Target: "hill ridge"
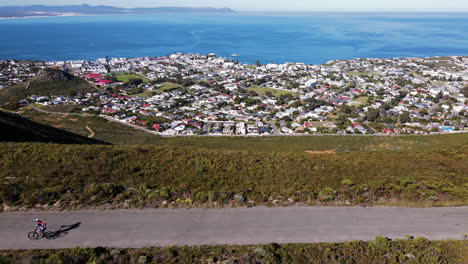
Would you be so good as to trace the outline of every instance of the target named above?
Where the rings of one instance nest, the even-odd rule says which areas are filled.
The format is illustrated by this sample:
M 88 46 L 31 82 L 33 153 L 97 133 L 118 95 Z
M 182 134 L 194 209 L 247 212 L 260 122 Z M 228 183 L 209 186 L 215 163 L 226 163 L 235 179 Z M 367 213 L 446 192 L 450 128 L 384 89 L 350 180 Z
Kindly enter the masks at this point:
M 110 144 L 105 142 L 89 138 L 63 130 L 38 123 L 13 113 L 0 110 L 0 131 L 2 131 L 0 137 L 0 142 L 42 142 L 49 143 L 72 144 Z

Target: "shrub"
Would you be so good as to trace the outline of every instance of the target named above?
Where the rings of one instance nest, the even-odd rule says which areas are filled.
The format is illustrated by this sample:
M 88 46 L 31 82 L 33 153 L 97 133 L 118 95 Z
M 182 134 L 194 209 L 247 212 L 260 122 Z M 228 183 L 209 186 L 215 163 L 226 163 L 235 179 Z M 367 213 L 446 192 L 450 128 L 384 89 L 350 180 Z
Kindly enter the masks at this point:
M 416 182 L 415 179 L 408 177 L 403 177 L 399 179 L 399 184 L 402 186 L 406 187 L 411 184 L 414 184 Z
M 349 186 L 349 187 L 354 185 L 354 182 L 352 180 L 348 179 L 345 179 L 341 181 L 341 185 L 345 186 Z
M 144 264 L 147 263 L 147 258 L 148 260 L 147 256 L 143 256 L 145 255 L 139 257 L 137 262 L 140 264 Z
M 9 205 L 16 205 L 20 204 L 21 200 L 21 195 L 24 191 L 22 186 L 21 185 L 16 183 L 11 183 L 13 184 L 1 184 L 0 187 L 0 201 L 4 202 Z
M 194 200 L 197 202 L 199 202 L 203 203 L 207 201 L 209 197 L 209 194 L 205 192 L 200 192 L 196 193 Z
M 333 188 L 329 187 L 326 187 L 319 192 L 318 196 L 319 200 L 323 202 L 328 201 L 329 201 L 333 200 L 336 196 L 336 192 Z
M 176 247 L 128 249 L 119 249 L 121 250 L 98 248 L 94 249 L 80 248 L 52 250 L 0 251 L 0 263 L 88 263 L 92 264 L 105 263 L 125 264 L 130 263 L 158 263 L 162 264 L 177 263 L 283 263 L 293 264 L 314 263 L 357 263 L 362 264 L 385 263 L 466 263 L 466 249 L 468 245 L 467 240 L 455 241 L 451 240 L 441 241 L 431 241 L 421 238 L 413 240 L 400 240 L 392 241 L 383 237 L 376 237 L 373 242 L 355 241 L 340 243 L 324 243 L 276 244 L 244 246 L 190 246 Z
M 255 204 L 268 205 L 274 203 L 280 205 L 290 204 L 289 197 L 296 203 L 330 202 L 338 198 L 351 204 L 370 203 L 387 203 L 390 197 L 397 197 L 401 203 L 435 203 L 455 205 L 465 204 L 468 197 L 468 185 L 464 185 L 468 168 L 462 160 L 454 161 L 451 153 L 425 153 L 420 155 L 392 154 L 343 153 L 335 155 L 311 155 L 292 153 L 268 153 L 202 150 L 189 148 L 162 146 L 89 146 L 75 145 L 0 143 L 0 201 L 9 206 L 26 206 L 40 204 L 54 204 L 64 209 L 79 206 L 101 206 L 109 202 L 118 207 L 158 207 L 164 200 L 169 201 L 192 199 L 198 207 L 208 202 L 226 206 L 234 200 L 241 205 L 251 199 Z M 407 177 L 394 177 L 408 172 L 419 180 Z M 203 167 L 204 172 L 200 174 L 193 170 L 195 166 Z M 184 202 L 175 206 L 186 206 L 193 203 Z M 432 160 L 444 160 L 443 166 Z
M 374 240 L 369 243 L 370 248 L 375 250 L 386 251 L 387 251 L 390 245 L 391 241 L 390 239 L 381 236 L 377 236 Z
M 234 200 L 239 203 L 244 203 L 245 199 L 243 195 L 237 194 L 235 195 L 234 196 Z

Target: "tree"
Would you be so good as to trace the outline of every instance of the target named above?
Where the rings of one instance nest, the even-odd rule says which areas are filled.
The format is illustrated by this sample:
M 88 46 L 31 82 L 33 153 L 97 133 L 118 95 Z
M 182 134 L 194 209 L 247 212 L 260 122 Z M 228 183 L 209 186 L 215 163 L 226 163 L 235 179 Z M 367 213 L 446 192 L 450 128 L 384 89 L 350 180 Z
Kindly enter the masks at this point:
M 106 79 L 107 79 L 114 82 L 118 82 L 119 81 L 117 77 L 115 76 L 107 76 Z
M 466 97 L 468 97 L 468 85 L 466 85 L 461 91 L 462 94 Z
M 347 105 L 343 105 L 341 108 L 341 111 L 346 114 L 351 114 L 353 111 L 352 107 L 351 107 Z
M 381 109 L 381 110 L 388 111 L 391 107 L 389 104 L 386 103 L 382 104 Z
M 130 80 L 129 78 L 128 84 L 131 85 L 139 85 L 143 83 L 143 80 L 140 78 L 131 78 Z
M 439 103 L 441 101 L 439 100 L 443 98 L 443 94 L 441 90 L 437 95 L 434 100 L 435 103 Z
M 181 84 L 182 84 L 182 86 L 186 87 L 193 86 L 191 85 L 196 84 L 190 79 L 184 79 Z
M 365 117 L 365 118 L 367 121 L 374 122 L 380 115 L 379 111 L 375 109 L 370 109 L 366 112 Z
M 300 84 L 297 82 L 292 82 L 290 85 L 291 88 L 296 89 L 300 87 Z
M 422 117 L 428 114 L 428 110 L 426 109 L 421 109 L 419 112 L 419 113 Z
M 388 124 L 392 124 L 396 122 L 390 117 L 384 117 L 382 120 L 382 122 Z
M 342 115 L 338 117 L 335 123 L 340 129 L 343 129 L 352 124 L 351 123 L 351 122 L 346 116 Z
M 384 89 L 381 89 L 377 91 L 376 94 L 380 96 L 384 95 L 386 93 Z
M 257 67 L 261 66 L 261 64 L 259 60 L 256 61 L 256 65 Z
M 411 118 L 407 112 L 404 113 L 399 116 L 399 118 L 401 123 L 406 123 L 411 122 Z

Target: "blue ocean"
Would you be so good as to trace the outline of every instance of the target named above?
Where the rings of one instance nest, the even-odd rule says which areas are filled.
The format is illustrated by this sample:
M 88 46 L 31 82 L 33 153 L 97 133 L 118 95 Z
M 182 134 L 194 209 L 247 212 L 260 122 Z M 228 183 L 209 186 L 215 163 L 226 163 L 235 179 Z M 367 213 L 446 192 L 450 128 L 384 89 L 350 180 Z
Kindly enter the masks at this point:
M 0 20 L 0 59 L 45 60 L 98 59 L 106 56 L 114 57 L 164 56 L 176 52 L 199 53 L 205 54 L 213 52 L 224 57 L 231 57 L 233 53 L 240 55 L 233 58 L 246 63 L 254 63 L 258 60 L 262 63 L 302 62 L 310 64 L 319 64 L 336 59 L 350 59 L 360 57 L 385 58 L 394 57 L 417 57 L 451 55 L 468 55 L 468 13 L 274 13 L 234 13 L 232 14 L 165 14 L 143 15 L 117 15 L 10 19 Z

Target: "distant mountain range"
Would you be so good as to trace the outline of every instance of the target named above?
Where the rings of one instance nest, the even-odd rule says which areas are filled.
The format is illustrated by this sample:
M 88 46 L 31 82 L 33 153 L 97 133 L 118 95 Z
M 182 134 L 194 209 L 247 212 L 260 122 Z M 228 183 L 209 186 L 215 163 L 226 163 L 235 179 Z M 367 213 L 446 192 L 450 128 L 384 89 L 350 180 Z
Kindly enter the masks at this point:
M 111 14 L 140 14 L 163 13 L 233 13 L 234 11 L 229 8 L 202 8 L 180 7 L 167 7 L 145 8 L 125 8 L 109 6 L 74 5 L 56 6 L 33 5 L 31 6 L 0 6 L 0 17 L 6 18 L 7 17 L 20 17 L 43 16 L 58 16 L 70 14 L 92 14 L 96 15 Z

